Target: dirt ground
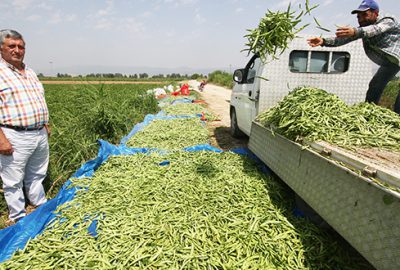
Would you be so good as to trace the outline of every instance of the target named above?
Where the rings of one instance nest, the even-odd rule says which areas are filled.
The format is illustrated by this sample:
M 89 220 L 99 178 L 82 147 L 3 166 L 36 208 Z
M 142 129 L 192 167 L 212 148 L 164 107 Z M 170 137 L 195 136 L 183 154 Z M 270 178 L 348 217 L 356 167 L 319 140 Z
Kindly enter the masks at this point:
M 223 150 L 228 150 L 232 149 L 237 148 L 247 147 L 248 138 L 238 139 L 232 137 L 230 133 L 230 115 L 229 110 L 230 102 L 231 90 L 226 88 L 210 84 L 206 84 L 204 88 L 203 92 L 198 91 L 199 82 L 192 80 L 188 82 L 192 88 L 199 92 L 203 100 L 205 100 L 207 104 L 209 110 L 221 119 L 218 121 L 209 122 L 209 125 L 208 125 L 211 137 L 211 145 L 212 145 Z

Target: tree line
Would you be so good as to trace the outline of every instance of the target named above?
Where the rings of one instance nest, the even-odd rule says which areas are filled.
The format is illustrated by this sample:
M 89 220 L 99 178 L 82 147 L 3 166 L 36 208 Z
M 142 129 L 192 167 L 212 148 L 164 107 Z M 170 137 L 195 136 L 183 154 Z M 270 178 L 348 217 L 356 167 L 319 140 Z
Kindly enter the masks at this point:
M 208 76 L 201 74 L 195 73 L 190 75 L 186 74 L 175 73 L 167 74 L 160 74 L 150 75 L 147 73 L 130 74 L 128 75 L 120 73 L 91 73 L 84 75 L 73 75 L 66 73 L 57 73 L 56 76 L 58 78 L 110 78 L 115 79 L 113 78 L 134 79 L 146 79 L 150 78 L 159 79 L 193 79 L 195 80 L 201 78 L 205 78 Z M 48 77 L 39 72 L 38 77 L 41 78 Z

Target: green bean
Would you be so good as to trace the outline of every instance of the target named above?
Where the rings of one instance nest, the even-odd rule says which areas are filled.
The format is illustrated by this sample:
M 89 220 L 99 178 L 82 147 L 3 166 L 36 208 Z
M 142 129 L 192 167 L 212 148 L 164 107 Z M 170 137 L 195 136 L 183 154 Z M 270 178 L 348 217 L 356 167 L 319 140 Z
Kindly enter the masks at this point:
M 153 121 L 141 131 L 136 134 L 132 138 L 128 140 L 127 145 L 131 147 L 137 147 L 156 148 L 168 150 L 175 150 L 197 145 L 202 144 L 206 144 L 209 142 L 208 131 L 202 124 L 199 118 L 195 117 L 196 118 L 189 118 L 165 120 L 155 120 Z
M 333 269 L 357 266 L 350 256 L 346 256 L 329 237 L 309 223 L 291 216 L 291 207 L 281 185 L 272 178 L 261 174 L 249 158 L 231 153 L 189 152 L 177 151 L 167 155 L 158 154 L 126 156 L 113 156 L 95 172 L 94 178 L 72 179 L 74 186 L 83 184 L 89 187 L 76 195 L 74 202 L 59 206 L 60 218 L 55 219 L 54 223 L 35 239 L 31 240 L 26 249 L 15 254 L 13 258 L 0 266 L 9 269 L 22 269 L 29 266 L 44 269 L 161 269 Z M 97 220 L 98 238 L 89 236 L 87 229 L 93 220 Z M 164 160 L 170 160 L 169 166 L 158 166 Z M 64 245 L 51 246 L 61 241 Z

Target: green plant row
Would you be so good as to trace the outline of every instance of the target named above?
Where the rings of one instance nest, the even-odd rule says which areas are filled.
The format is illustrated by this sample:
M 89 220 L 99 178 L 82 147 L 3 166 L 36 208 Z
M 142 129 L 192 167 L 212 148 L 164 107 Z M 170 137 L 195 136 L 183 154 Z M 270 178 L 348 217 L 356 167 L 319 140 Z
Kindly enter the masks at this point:
M 134 124 L 142 121 L 145 115 L 149 113 L 154 113 L 158 111 L 157 102 L 152 96 L 145 94 L 146 90 L 157 85 L 45 85 L 46 99 L 50 113 L 50 124 L 52 128 L 52 135 L 49 141 L 50 145 L 50 174 L 51 184 L 58 182 L 49 195 L 54 195 L 69 176 L 81 166 L 86 161 L 95 157 L 98 149 L 97 140 L 102 139 L 117 144 L 122 137 L 129 132 Z
M 253 162 L 246 157 L 227 152 L 223 153 L 178 151 L 168 155 L 156 154 L 112 157 L 97 170 L 93 178 L 73 179 L 73 185 L 80 188 L 74 200 L 57 208 L 58 217 L 44 232 L 15 254 L 12 259 L 0 265 L 0 269 L 279 269 L 285 270 L 296 269 L 365 269 L 357 261 L 344 253 L 335 241 L 305 220 L 293 218 L 288 201 L 281 186 L 273 179 L 259 172 Z M 90 234 L 88 228 L 96 221 L 96 235 Z

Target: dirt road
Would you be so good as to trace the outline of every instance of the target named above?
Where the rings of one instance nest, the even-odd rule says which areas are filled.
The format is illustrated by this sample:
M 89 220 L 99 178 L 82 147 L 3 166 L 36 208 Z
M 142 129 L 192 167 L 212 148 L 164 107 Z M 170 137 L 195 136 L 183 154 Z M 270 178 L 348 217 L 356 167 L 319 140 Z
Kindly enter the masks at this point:
M 211 144 L 224 150 L 227 150 L 240 147 L 247 147 L 248 138 L 238 139 L 233 138 L 230 133 L 230 103 L 231 89 L 229 89 L 211 84 L 206 84 L 203 92 L 199 92 L 202 97 L 206 102 L 210 111 L 216 115 L 219 115 L 220 121 L 209 122 L 209 127 L 211 135 Z M 192 79 L 189 84 L 193 89 L 197 90 L 200 83 Z

